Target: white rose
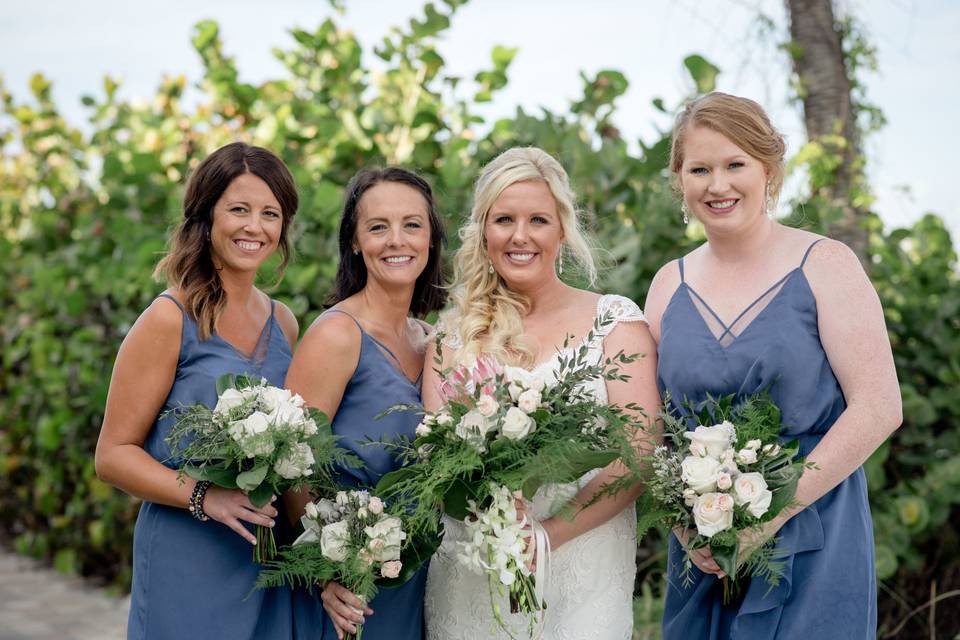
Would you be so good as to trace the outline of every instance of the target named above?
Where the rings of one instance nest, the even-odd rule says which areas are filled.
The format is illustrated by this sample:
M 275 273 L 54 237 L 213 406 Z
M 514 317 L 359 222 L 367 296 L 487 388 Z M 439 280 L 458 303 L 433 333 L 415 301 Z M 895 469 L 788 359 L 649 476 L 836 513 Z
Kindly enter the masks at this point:
M 762 451 L 763 453 L 773 457 L 779 454 L 780 450 L 780 446 L 776 444 L 768 444 L 763 446 Z
M 260 393 L 261 402 L 268 413 L 274 413 L 281 406 L 288 403 L 292 399 L 292 394 L 290 390 L 269 386 L 262 389 Z
M 751 439 L 746 443 L 745 448 L 754 450 L 754 451 L 760 448 L 762 444 L 761 440 L 757 439 Z
M 298 408 L 302 408 L 305 406 L 305 402 L 303 398 L 299 394 L 293 393 L 290 401 L 292 405 Z
M 732 478 L 730 474 L 726 472 L 720 472 L 717 477 L 717 488 L 722 491 L 724 491 L 730 488 L 732 484 Z
M 235 389 L 227 389 L 219 396 L 214 412 L 221 415 L 229 413 L 231 409 L 241 405 L 245 400 L 244 395 L 239 391 Z
M 708 455 L 719 459 L 730 445 L 733 440 L 735 433 L 734 426 L 729 422 L 725 421 L 723 423 L 711 426 L 699 426 L 692 432 L 687 432 L 682 435 L 692 442 L 702 444 L 705 448 Z
M 757 454 L 755 448 L 742 448 L 737 454 L 737 459 L 740 464 L 748 465 L 757 462 Z
M 687 488 L 683 490 L 684 503 L 688 506 L 693 506 L 696 501 L 697 493 L 693 489 Z
M 706 448 L 702 444 L 697 442 L 693 442 L 690 446 L 691 453 L 697 456 L 702 457 L 707 457 L 707 452 Z
M 497 410 L 500 408 L 495 398 L 487 394 L 481 394 L 477 402 L 477 410 L 485 417 L 489 418 L 496 414 Z
M 311 471 L 310 467 L 315 461 L 311 448 L 306 443 L 295 443 L 287 454 L 279 458 L 274 465 L 274 471 L 282 477 L 290 480 L 310 475 Z
M 518 440 L 525 437 L 534 430 L 535 426 L 534 420 L 522 410 L 516 407 L 511 407 L 504 416 L 501 431 L 505 437 L 514 440 Z
M 467 412 L 461 419 L 456 428 L 456 435 L 465 440 L 469 440 L 478 438 L 483 439 L 492 426 L 492 422 L 485 417 L 478 410 L 474 409 Z
M 681 463 L 681 478 L 688 486 L 699 494 L 702 494 L 715 491 L 717 478 L 720 468 L 720 463 L 712 457 L 687 456 Z
M 727 502 L 720 497 L 727 495 L 716 493 L 705 493 L 697 498 L 693 508 L 693 514 L 698 533 L 708 538 L 731 527 L 733 522 L 733 513 L 732 509 L 725 510 L 722 508 Z
M 312 502 L 308 502 L 304 508 L 306 516 L 311 519 L 314 520 L 318 519 L 320 515 L 317 505 Z
M 377 550 L 371 549 L 374 560 L 381 562 L 396 560 L 400 558 L 400 548 L 402 541 L 407 538 L 401 527 L 401 521 L 398 517 L 389 516 L 381 519 L 372 526 L 367 527 L 363 530 L 370 539 L 380 541 L 376 544 Z
M 321 553 L 329 559 L 335 562 L 340 562 L 346 559 L 349 540 L 349 522 L 345 520 L 325 525 L 321 531 Z
M 432 431 L 431 427 L 424 422 L 420 422 L 415 430 L 415 435 L 418 437 L 424 437 L 430 434 Z
M 232 438 L 240 445 L 247 457 L 252 457 L 260 455 L 270 455 L 274 449 L 274 443 L 272 437 L 267 432 L 270 426 L 269 416 L 261 412 L 257 411 L 243 420 L 232 423 L 228 431 Z
M 747 511 L 757 519 L 767 512 L 771 503 L 772 493 L 761 473 L 754 472 L 741 474 L 734 482 L 732 491 L 735 502 L 739 505 L 747 505 Z
M 300 425 L 305 420 L 305 415 L 303 410 L 289 402 L 285 402 L 278 405 L 276 409 L 271 414 L 274 424 L 280 426 L 287 427 Z
M 318 430 L 317 424 L 314 420 L 310 419 L 306 419 L 303 423 L 302 428 L 304 436 L 311 436 L 316 434 Z
M 448 426 L 453 423 L 453 419 L 451 415 L 447 413 L 441 413 L 436 416 L 436 423 L 441 426 Z
M 368 515 L 368 511 L 366 507 L 360 507 L 357 511 L 357 517 L 362 520 L 366 519 Z
M 527 414 L 534 412 L 540 405 L 541 399 L 541 394 L 539 390 L 529 389 L 519 394 L 517 401 L 518 407 Z
M 268 415 L 260 411 L 256 411 L 242 421 L 244 434 L 250 436 L 266 432 L 269 428 L 270 424 L 270 419 Z
M 397 578 L 400 574 L 402 567 L 402 563 L 398 560 L 392 560 L 384 563 L 381 568 L 381 575 L 385 578 Z
M 339 507 L 345 506 L 349 504 L 349 497 L 346 491 L 338 491 L 335 496 L 335 504 Z
M 381 514 L 384 510 L 384 506 L 382 500 L 378 497 L 374 496 L 370 498 L 368 506 L 369 509 L 372 514 L 377 515 Z
M 735 504 L 733 497 L 726 493 L 717 493 L 716 503 L 718 507 L 723 511 L 727 511 L 732 512 L 734 508 Z

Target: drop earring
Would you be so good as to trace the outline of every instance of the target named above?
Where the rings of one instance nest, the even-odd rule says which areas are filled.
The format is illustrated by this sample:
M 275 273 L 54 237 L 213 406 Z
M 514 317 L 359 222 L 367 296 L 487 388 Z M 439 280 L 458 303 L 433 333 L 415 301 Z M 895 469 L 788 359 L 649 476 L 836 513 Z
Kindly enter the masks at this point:
M 557 273 L 562 276 L 563 272 L 563 256 L 562 249 L 558 257 Z
M 492 260 L 488 260 L 488 267 L 487 272 L 491 275 L 495 273 L 495 269 Z
M 774 219 L 775 215 L 775 205 L 770 186 L 770 182 L 768 181 L 765 188 L 765 200 L 766 214 L 770 219 Z
M 685 200 L 681 203 L 682 218 L 684 225 L 689 224 L 689 210 L 685 201 Z

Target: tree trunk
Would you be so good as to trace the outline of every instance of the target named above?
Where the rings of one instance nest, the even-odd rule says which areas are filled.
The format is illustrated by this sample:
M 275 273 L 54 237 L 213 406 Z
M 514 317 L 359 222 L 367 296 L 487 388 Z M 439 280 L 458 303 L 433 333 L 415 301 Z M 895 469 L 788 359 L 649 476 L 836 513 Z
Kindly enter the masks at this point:
M 799 79 L 808 139 L 820 143 L 828 153 L 839 156 L 841 161 L 829 180 L 813 184 L 815 195 L 821 196 L 829 207 L 840 214 L 829 219 L 828 234 L 851 247 L 866 266 L 869 233 L 863 223 L 867 210 L 853 205 L 851 196 L 863 179 L 860 139 L 842 45 L 843 36 L 835 20 L 831 0 L 786 0 L 790 18 L 793 66 Z

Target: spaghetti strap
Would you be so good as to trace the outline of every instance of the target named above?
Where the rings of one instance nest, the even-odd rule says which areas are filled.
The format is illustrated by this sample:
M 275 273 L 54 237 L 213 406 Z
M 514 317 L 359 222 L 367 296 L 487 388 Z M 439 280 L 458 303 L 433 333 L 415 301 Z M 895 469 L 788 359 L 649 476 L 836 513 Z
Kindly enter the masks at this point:
M 822 238 L 816 240 L 812 243 L 810 245 L 807 249 L 800 264 L 800 270 L 804 267 L 806 261 L 814 246 L 823 240 Z
M 684 268 L 684 261 L 683 263 L 684 257 L 679 257 L 678 262 L 679 272 L 681 280 L 681 284 L 685 283 Z
M 339 313 L 344 315 L 351 319 L 355 324 L 362 334 L 366 334 L 359 322 L 356 318 L 349 313 L 339 309 L 331 308 L 326 311 L 320 315 L 324 315 L 328 313 L 333 312 Z
M 162 297 L 167 298 L 174 302 L 180 309 L 183 313 L 187 313 L 183 305 L 176 298 L 171 295 L 167 293 L 162 293 L 157 297 Z

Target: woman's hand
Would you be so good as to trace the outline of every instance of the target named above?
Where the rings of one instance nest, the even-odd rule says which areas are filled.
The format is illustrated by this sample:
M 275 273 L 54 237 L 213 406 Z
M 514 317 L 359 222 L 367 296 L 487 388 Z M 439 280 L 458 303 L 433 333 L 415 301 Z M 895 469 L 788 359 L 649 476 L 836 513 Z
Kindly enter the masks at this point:
M 367 606 L 353 593 L 338 583 L 331 581 L 324 586 L 321 596 L 324 608 L 334 625 L 339 639 L 343 640 L 345 633 L 355 634 L 357 630 L 356 625 L 363 624 L 365 615 L 370 616 L 375 612 Z
M 692 550 L 688 548 L 690 536 L 689 530 L 677 527 L 672 530 L 674 534 L 687 553 L 694 565 L 703 572 L 708 574 L 712 574 L 720 578 L 726 577 L 726 573 L 722 570 L 713 557 L 708 547 Z
M 226 489 L 212 485 L 207 489 L 202 506 L 204 513 L 214 520 L 223 523 L 252 544 L 256 544 L 256 537 L 242 525 L 242 521 L 273 528 L 275 523 L 274 518 L 278 515 L 278 511 L 271 505 L 276 499 L 275 495 L 269 503 L 261 507 L 254 506 L 247 495 L 238 489 Z

